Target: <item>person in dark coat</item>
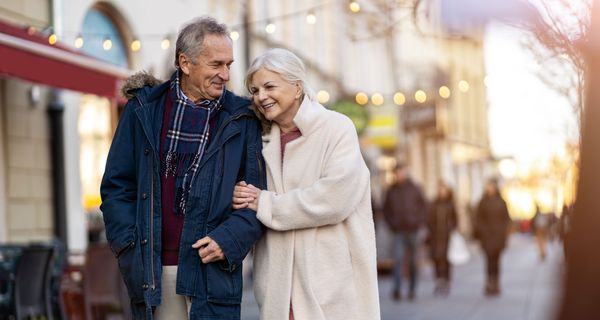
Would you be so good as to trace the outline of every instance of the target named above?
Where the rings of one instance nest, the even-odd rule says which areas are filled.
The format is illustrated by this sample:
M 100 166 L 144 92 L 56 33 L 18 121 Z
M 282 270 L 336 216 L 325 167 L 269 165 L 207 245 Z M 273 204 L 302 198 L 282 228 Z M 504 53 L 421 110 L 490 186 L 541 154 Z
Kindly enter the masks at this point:
M 425 225 L 427 205 L 421 190 L 410 178 L 406 167 L 399 163 L 394 170 L 395 178 L 395 183 L 388 189 L 383 210 L 385 219 L 393 233 L 394 259 L 394 286 L 392 294 L 392 298 L 398 302 L 401 298 L 401 284 L 405 253 L 408 251 L 409 273 L 409 299 L 414 300 L 417 280 L 417 274 L 416 257 L 418 246 L 418 232 L 421 227 Z
M 509 225 L 511 220 L 508 211 L 506 203 L 500 194 L 497 182 L 494 178 L 486 183 L 484 195 L 478 204 L 476 220 L 476 234 L 480 241 L 487 258 L 487 280 L 485 288 L 486 295 L 498 295 L 500 292 L 499 280 L 500 270 L 500 256 L 506 244 Z
M 440 182 L 438 188 L 437 194 L 435 199 L 429 208 L 427 223 L 428 229 L 428 237 L 427 241 L 430 248 L 431 259 L 434 261 L 436 280 L 435 294 L 446 295 L 449 293 L 450 269 L 450 264 L 447 257 L 450 235 L 457 225 L 457 215 L 453 198 L 452 190 L 445 183 Z

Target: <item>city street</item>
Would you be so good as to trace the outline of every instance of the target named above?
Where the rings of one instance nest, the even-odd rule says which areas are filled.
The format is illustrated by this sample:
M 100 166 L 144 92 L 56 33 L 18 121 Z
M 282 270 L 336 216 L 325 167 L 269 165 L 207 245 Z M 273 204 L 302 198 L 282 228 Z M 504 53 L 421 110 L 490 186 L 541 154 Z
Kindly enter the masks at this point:
M 562 270 L 562 248 L 558 242 L 550 243 L 548 257 L 542 263 L 537 254 L 537 249 L 533 236 L 517 234 L 511 237 L 510 243 L 502 258 L 502 295 L 494 298 L 487 298 L 483 295 L 484 269 L 484 260 L 477 245 L 472 245 L 473 256 L 467 264 L 454 268 L 452 290 L 447 298 L 433 297 L 433 271 L 430 264 L 426 264 L 421 271 L 417 297 L 412 303 L 405 300 L 397 303 L 390 299 L 391 284 L 391 276 L 380 276 L 379 283 L 382 316 L 382 320 L 434 320 L 438 319 L 483 320 L 545 320 L 552 319 L 558 305 L 557 300 L 559 296 Z M 250 286 L 246 286 L 242 308 L 242 320 L 258 320 L 258 312 Z

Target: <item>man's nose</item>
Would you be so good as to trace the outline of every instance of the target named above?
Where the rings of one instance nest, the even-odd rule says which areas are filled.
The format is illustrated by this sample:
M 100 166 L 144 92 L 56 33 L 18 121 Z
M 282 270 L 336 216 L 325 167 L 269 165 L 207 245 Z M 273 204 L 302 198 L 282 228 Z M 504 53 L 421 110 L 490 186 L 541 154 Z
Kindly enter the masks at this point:
M 224 81 L 229 81 L 229 80 L 230 74 L 229 76 L 230 71 L 228 67 L 225 66 L 218 74 L 220 78 Z

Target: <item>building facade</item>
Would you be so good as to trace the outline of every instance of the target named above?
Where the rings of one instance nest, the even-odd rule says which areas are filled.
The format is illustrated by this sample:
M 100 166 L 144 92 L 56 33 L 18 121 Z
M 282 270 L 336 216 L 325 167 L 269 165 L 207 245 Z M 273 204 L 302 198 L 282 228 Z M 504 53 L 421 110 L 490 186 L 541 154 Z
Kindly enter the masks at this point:
M 435 5 L 425 7 L 427 20 L 415 19 L 410 1 L 293 1 L 289 0 L 203 1 L 178 0 L 161 3 L 142 1 L 27 0 L 19 2 L 0 1 L 0 20 L 23 26 L 35 26 L 39 35 L 48 36 L 50 27 L 60 43 L 72 50 L 92 57 L 100 62 L 128 73 L 145 70 L 165 80 L 173 71 L 175 37 L 182 24 L 197 16 L 210 15 L 227 24 L 232 32 L 235 58 L 229 88 L 239 94 L 246 94 L 243 84 L 245 71 L 251 60 L 267 48 L 284 47 L 296 52 L 306 64 L 310 82 L 322 103 L 334 109 L 342 107 L 354 119 L 361 136 L 361 145 L 372 173 L 375 207 L 381 205 L 383 192 L 390 181 L 390 170 L 398 160 L 408 163 L 415 179 L 432 197 L 438 180 L 446 180 L 455 190 L 462 215 L 468 218 L 468 209 L 477 199 L 486 176 L 489 151 L 483 60 L 482 34 L 459 37 L 445 33 L 439 21 L 440 12 Z M 52 150 L 48 134 L 47 107 L 56 96 L 55 87 L 23 81 L 3 74 L 0 82 L 0 241 L 24 241 L 50 238 L 56 234 L 57 222 L 53 203 Z M 99 186 L 111 137 L 124 101 L 116 96 L 60 88 L 60 100 L 64 107 L 64 217 L 69 248 L 77 250 L 86 248 L 91 218 L 98 215 Z

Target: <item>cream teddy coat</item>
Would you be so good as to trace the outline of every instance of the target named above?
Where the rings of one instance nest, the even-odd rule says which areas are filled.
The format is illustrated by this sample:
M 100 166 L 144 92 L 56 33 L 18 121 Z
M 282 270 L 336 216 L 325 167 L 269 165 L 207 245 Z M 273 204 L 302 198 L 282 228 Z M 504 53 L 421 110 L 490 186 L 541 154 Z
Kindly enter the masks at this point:
M 263 137 L 263 154 L 267 167 L 268 191 L 262 191 L 259 198 L 257 217 L 269 229 L 256 245 L 254 261 L 255 273 L 254 290 L 262 320 L 287 320 L 291 301 L 296 320 L 351 320 L 365 320 L 380 319 L 376 264 L 375 236 L 370 197 L 370 175 L 361 155 L 355 127 L 349 118 L 339 113 L 329 110 L 305 97 L 293 121 L 303 135 L 287 144 L 283 163 L 280 156 L 280 128 L 274 123 L 270 133 Z

